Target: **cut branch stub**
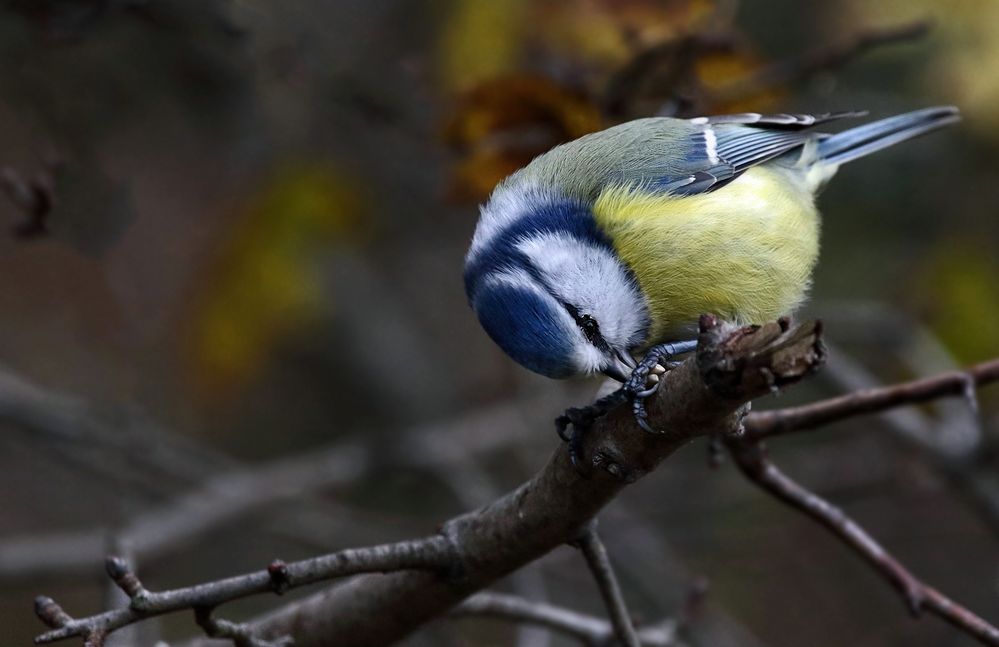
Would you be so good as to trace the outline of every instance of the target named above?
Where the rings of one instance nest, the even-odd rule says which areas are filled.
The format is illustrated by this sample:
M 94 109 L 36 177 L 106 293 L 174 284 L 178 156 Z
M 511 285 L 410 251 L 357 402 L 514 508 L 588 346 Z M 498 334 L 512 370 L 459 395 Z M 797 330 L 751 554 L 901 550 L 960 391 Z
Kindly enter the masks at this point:
M 792 327 L 786 318 L 760 326 L 741 326 L 721 321 L 713 315 L 701 315 L 696 357 L 683 362 L 664 376 L 658 393 L 646 403 L 649 425 L 663 432 L 659 435 L 640 432 L 628 407 L 621 407 L 598 421 L 584 443 L 584 456 L 601 466 L 611 463 L 628 468 L 624 478 L 615 475 L 615 479 L 630 483 L 651 471 L 678 446 L 700 436 L 729 435 L 740 431 L 746 403 L 796 382 L 820 368 L 825 359 L 825 350 L 821 340 L 821 325 L 817 322 L 808 322 Z
M 742 398 L 748 393 L 762 393 L 781 389 L 800 380 L 820 368 L 825 363 L 826 351 L 821 339 L 822 327 L 819 321 L 807 322 L 792 328 L 787 317 L 761 326 L 740 327 L 720 321 L 712 315 L 702 315 L 699 322 L 700 333 L 698 338 L 699 350 L 697 360 L 702 379 L 710 388 L 723 397 Z

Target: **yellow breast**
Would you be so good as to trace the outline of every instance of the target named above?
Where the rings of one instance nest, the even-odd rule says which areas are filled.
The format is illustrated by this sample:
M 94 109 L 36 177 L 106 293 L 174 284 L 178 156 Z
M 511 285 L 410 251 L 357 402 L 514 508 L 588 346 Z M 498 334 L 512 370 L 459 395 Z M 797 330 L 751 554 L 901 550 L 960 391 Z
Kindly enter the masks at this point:
M 594 215 L 615 246 L 619 255 L 632 268 L 649 304 L 652 320 L 650 344 L 688 334 L 700 313 L 712 313 L 739 323 L 761 323 L 791 312 L 803 300 L 818 253 L 819 220 L 811 191 L 793 170 L 768 165 L 752 168 L 725 187 L 709 193 L 685 197 L 658 195 L 628 187 L 611 188 L 602 192 L 594 206 Z

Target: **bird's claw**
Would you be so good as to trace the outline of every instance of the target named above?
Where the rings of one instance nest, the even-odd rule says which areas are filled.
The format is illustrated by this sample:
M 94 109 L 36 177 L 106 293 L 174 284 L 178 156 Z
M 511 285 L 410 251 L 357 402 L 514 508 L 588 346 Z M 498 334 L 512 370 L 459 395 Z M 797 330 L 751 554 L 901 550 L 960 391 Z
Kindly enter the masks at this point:
M 640 397 L 635 397 L 632 401 L 632 415 L 637 425 L 645 431 L 652 434 L 661 433 L 652 428 L 647 421 L 648 415 L 644 403 L 644 398 Z
M 684 342 L 676 344 L 665 344 L 653 347 L 638 364 L 627 381 L 622 388 L 629 394 L 632 404 L 632 412 L 638 426 L 647 432 L 659 434 L 663 432 L 653 429 L 647 420 L 648 416 L 645 405 L 645 400 L 656 393 L 660 387 L 660 377 L 676 366 L 677 362 L 670 361 L 673 356 L 693 350 L 696 346 L 696 342 Z
M 665 374 L 669 369 L 661 363 L 656 362 L 649 370 L 645 378 L 644 388 L 631 393 L 632 411 L 633 415 L 638 426 L 647 432 L 652 433 L 659 433 L 650 426 L 647 421 L 647 414 L 644 403 L 645 400 L 655 394 L 660 389 L 660 376 Z
M 643 399 L 648 397 L 654 394 L 658 391 L 658 385 L 649 388 L 635 393 L 634 392 L 633 397 Z
M 661 376 L 679 364 L 671 359 L 676 355 L 692 351 L 696 348 L 696 341 L 654 346 L 638 364 L 622 387 L 587 406 L 570 408 L 555 420 L 557 434 L 568 446 L 569 457 L 574 468 L 584 477 L 589 477 L 591 469 L 583 467 L 583 442 L 586 434 L 598 419 L 619 406 L 630 401 L 632 414 L 637 425 L 648 433 L 658 434 L 663 432 L 654 429 L 648 422 L 648 415 L 645 405 L 645 400 L 656 393 L 661 385 Z M 617 477 L 631 471 L 612 461 L 602 460 L 598 454 L 593 461 L 593 467 L 601 467 Z
M 595 421 L 610 411 L 627 401 L 627 397 L 621 388 L 599 399 L 593 403 L 584 407 L 573 407 L 566 410 L 563 415 L 556 418 L 555 422 L 557 434 L 568 446 L 570 460 L 575 469 L 584 477 L 589 477 L 589 470 L 583 468 L 583 440 Z

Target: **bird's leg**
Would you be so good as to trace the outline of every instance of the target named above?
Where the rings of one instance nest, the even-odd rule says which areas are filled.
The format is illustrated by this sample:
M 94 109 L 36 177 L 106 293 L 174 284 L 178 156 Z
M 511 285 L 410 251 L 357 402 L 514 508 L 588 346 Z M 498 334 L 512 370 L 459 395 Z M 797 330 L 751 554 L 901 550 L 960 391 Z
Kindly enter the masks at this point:
M 654 433 L 659 433 L 648 424 L 645 403 L 645 399 L 657 392 L 659 386 L 660 376 L 668 370 L 677 365 L 670 360 L 679 355 L 694 351 L 697 345 L 696 339 L 677 342 L 660 344 L 651 348 L 633 371 L 630 377 L 621 389 L 630 397 L 633 415 L 638 425 L 647 432 Z

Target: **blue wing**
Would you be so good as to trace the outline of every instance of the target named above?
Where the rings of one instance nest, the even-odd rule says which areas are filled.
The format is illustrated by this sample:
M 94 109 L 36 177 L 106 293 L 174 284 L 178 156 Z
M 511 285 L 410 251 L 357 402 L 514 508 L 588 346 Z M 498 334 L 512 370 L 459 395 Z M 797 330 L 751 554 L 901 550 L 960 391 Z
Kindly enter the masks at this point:
M 863 116 L 863 112 L 838 112 L 815 115 L 807 114 L 783 114 L 767 115 L 748 113 L 695 118 L 688 121 L 698 127 L 690 135 L 685 163 L 680 173 L 674 172 L 654 179 L 652 185 L 678 195 L 690 195 L 707 192 L 720 188 L 753 166 L 766 162 L 802 146 L 811 139 L 824 139 L 827 135 L 806 132 L 814 125 L 841 118 Z

